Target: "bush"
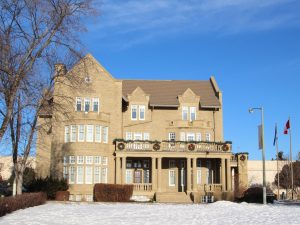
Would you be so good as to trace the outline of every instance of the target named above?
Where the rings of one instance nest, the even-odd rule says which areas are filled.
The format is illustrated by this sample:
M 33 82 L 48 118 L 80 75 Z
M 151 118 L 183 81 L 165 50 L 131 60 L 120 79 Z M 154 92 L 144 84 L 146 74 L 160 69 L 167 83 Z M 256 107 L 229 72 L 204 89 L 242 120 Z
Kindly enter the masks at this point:
M 243 202 L 254 203 L 263 203 L 263 190 L 262 186 L 254 186 L 249 188 L 243 193 L 243 197 L 237 200 L 240 202 L 245 201 Z M 268 186 L 267 189 L 267 203 L 273 203 L 276 198 L 276 197 L 272 191 Z
M 44 192 L 47 194 L 47 198 L 53 200 L 54 200 L 56 196 L 56 192 L 60 191 L 64 191 L 68 190 L 68 184 L 66 180 L 64 179 L 62 179 L 62 180 L 50 177 L 45 177 L 47 178 L 38 178 L 33 180 L 26 188 L 29 192 Z
M 58 201 L 68 201 L 69 199 L 69 191 L 57 191 L 56 193 L 55 200 Z
M 94 200 L 96 201 L 109 202 L 129 202 L 131 197 L 133 193 L 133 185 L 128 185 L 110 184 L 95 184 L 94 189 Z
M 45 193 L 40 192 L 38 193 L 26 193 L 24 194 L 11 197 L 0 198 L 0 217 L 17 210 L 40 205 L 45 203 L 47 199 L 47 197 Z

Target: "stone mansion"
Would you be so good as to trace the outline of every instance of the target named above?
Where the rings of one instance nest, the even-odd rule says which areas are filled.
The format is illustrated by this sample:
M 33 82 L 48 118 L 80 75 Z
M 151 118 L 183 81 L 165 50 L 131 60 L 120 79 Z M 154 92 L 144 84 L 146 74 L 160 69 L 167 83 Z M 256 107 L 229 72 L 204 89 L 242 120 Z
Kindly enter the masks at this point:
M 95 183 L 125 184 L 133 184 L 134 188 L 133 198 L 145 197 L 161 202 L 203 202 L 213 200 L 232 199 L 235 193 L 244 188 L 248 183 L 247 166 L 248 155 L 244 153 L 232 154 L 232 142 L 223 140 L 223 111 L 222 94 L 213 76 L 208 80 L 116 80 L 90 53 L 68 71 L 63 64 L 56 64 L 57 77 L 53 92 L 39 117 L 38 123 L 40 128 L 38 133 L 37 144 L 36 169 L 40 177 L 52 176 L 67 179 L 69 184 L 70 200 L 79 201 L 84 200 L 93 201 L 93 188 Z

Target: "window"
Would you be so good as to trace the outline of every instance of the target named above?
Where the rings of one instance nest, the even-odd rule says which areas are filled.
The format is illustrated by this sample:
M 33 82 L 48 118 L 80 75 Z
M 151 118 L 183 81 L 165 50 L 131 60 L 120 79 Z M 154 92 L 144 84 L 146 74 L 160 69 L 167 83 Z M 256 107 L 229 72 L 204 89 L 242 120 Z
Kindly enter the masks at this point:
M 101 179 L 102 183 L 107 183 L 107 168 L 102 168 L 101 171 Z
M 142 133 L 134 133 L 134 140 L 143 140 Z
M 132 168 L 132 160 L 126 160 L 126 168 Z
M 206 141 L 210 141 L 211 140 L 211 136 L 210 133 L 206 133 Z
M 84 101 L 84 110 L 85 112 L 89 112 L 90 110 L 90 98 L 85 98 Z
M 180 141 L 185 141 L 185 134 L 186 133 L 182 132 L 180 134 Z
M 77 164 L 84 164 L 84 156 L 77 156 Z
M 148 133 L 144 133 L 144 140 L 150 140 L 150 134 Z
M 108 143 L 108 127 L 103 127 L 103 143 Z
M 197 167 L 200 168 L 201 168 L 201 160 L 199 159 L 197 159 Z
M 75 180 L 75 167 L 74 166 L 70 166 L 69 169 L 69 182 L 70 184 L 74 184 Z
M 173 168 L 176 167 L 175 160 L 169 160 L 169 168 Z
M 84 125 L 78 125 L 78 142 L 83 142 L 85 138 L 85 129 Z
M 190 107 L 190 121 L 192 121 L 196 120 L 196 107 Z
M 94 167 L 94 181 L 95 185 L 96 183 L 100 183 L 101 181 L 101 177 L 100 168 L 101 167 L 98 166 Z
M 186 120 L 184 121 L 188 120 L 188 107 L 184 106 L 182 108 L 182 120 Z
M 81 111 L 82 109 L 82 99 L 79 97 L 77 97 L 76 100 L 76 111 Z
M 201 169 L 197 169 L 197 184 L 201 184 L 202 176 Z
M 89 142 L 93 142 L 93 127 L 95 126 L 91 125 L 87 125 L 86 127 L 87 127 L 86 141 Z
M 187 133 L 187 141 L 194 141 L 195 139 L 195 134 L 193 133 Z
M 65 126 L 65 140 L 66 144 L 68 142 L 70 142 L 70 133 L 69 126 Z
M 150 183 L 150 171 L 148 170 L 144 170 L 144 183 Z
M 211 184 L 212 183 L 211 168 L 211 161 L 206 161 L 207 169 L 207 177 L 206 175 L 207 181 L 206 179 L 207 184 Z
M 77 201 L 81 201 L 82 199 L 82 195 L 78 194 L 77 193 L 75 201 L 76 200 Z
M 69 163 L 71 164 L 75 164 L 75 156 L 69 156 Z
M 63 168 L 63 178 L 66 179 L 67 179 L 68 173 L 68 168 L 69 167 L 65 166 Z
M 71 125 L 71 142 L 76 142 L 76 125 Z
M 133 176 L 132 170 L 126 170 L 126 184 L 131 184 L 133 179 L 132 180 Z
M 196 133 L 196 141 L 201 141 L 202 140 L 201 133 Z
M 103 158 L 102 156 L 102 165 L 107 165 L 108 163 L 108 158 L 104 156 Z
M 93 156 L 86 156 L 86 164 L 93 164 Z
M 95 156 L 94 159 L 94 164 L 99 164 L 97 165 L 101 164 L 101 156 Z
M 95 142 L 101 142 L 101 131 L 102 127 L 98 125 L 96 125 L 95 128 Z
M 93 200 L 93 195 L 89 194 L 85 195 L 85 197 L 87 202 L 92 202 Z
M 143 167 L 145 168 L 149 168 L 149 160 L 143 160 Z
M 169 141 L 175 141 L 175 132 L 170 132 L 169 135 Z
M 85 169 L 85 184 L 92 184 L 92 182 L 93 176 L 92 178 L 93 171 L 92 166 L 86 166 Z
M 68 164 L 68 156 L 64 156 L 63 160 L 63 164 L 66 165 Z M 1 163 L 0 165 L 1 166 Z M 1 168 L 2 167 L 0 167 L 0 168 Z
M 139 108 L 139 120 L 145 120 L 145 106 L 144 105 L 140 105 Z
M 131 108 L 131 120 L 137 120 L 137 110 L 138 106 L 136 105 L 132 105 Z
M 126 132 L 126 140 L 132 140 L 132 132 Z
M 169 170 L 169 186 L 175 186 L 175 170 Z
M 84 166 L 77 166 L 77 184 L 83 184 L 83 169 L 84 171 L 83 167 Z
M 94 98 L 92 99 L 93 105 L 93 110 L 94 112 L 98 112 L 99 110 L 99 98 Z

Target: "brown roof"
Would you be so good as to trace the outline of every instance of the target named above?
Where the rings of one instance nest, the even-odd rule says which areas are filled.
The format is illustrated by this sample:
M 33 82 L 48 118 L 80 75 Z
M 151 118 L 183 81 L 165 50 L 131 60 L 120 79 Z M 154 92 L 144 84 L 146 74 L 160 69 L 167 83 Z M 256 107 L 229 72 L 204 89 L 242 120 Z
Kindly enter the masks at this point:
M 220 107 L 220 102 L 215 93 L 214 88 L 209 80 L 207 81 L 180 80 L 169 80 L 165 81 L 151 80 L 123 80 L 123 88 L 122 92 L 124 97 L 127 98 L 127 95 L 132 93 L 139 86 L 145 93 L 150 95 L 150 105 L 157 106 L 179 106 L 178 95 L 182 95 L 189 87 L 196 95 L 200 96 L 200 103 L 201 107 Z

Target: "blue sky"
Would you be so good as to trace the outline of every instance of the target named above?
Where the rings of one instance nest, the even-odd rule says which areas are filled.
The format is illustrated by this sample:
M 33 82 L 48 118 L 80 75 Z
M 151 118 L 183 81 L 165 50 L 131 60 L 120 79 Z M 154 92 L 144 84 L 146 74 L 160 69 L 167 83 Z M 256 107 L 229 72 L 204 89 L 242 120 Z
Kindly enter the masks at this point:
M 257 138 L 257 126 L 260 122 L 260 113 L 248 114 L 248 107 L 265 106 L 265 127 L 266 155 L 267 159 L 275 158 L 275 150 L 273 146 L 274 130 L 275 123 L 278 122 L 279 147 L 285 154 L 289 154 L 289 137 L 283 134 L 284 125 L 290 115 L 293 135 L 293 155 L 300 151 L 299 129 L 300 121 L 300 102 L 298 92 L 300 85 L 300 2 L 296 0 L 192 0 L 178 1 L 154 0 L 150 1 L 144 0 L 103 0 L 101 4 L 97 2 L 101 15 L 88 23 L 88 32 L 79 35 L 88 52 L 92 53 L 114 77 L 136 79 L 192 79 L 207 80 L 210 76 L 214 75 L 223 93 L 224 109 L 224 139 L 233 141 L 233 152 L 246 151 L 250 153 L 250 159 L 261 159 L 261 153 L 258 149 Z

